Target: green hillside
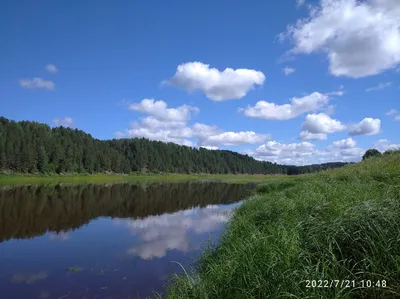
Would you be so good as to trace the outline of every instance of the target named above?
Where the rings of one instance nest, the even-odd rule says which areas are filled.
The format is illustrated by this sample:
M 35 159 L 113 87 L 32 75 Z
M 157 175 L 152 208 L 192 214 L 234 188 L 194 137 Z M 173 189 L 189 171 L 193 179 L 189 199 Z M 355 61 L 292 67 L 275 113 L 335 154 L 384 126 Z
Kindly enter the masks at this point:
M 172 281 L 167 298 L 322 298 L 400 298 L 400 152 L 386 152 L 382 157 L 373 157 L 354 165 L 348 165 L 340 169 L 330 170 L 313 175 L 301 176 L 289 181 L 275 182 L 258 187 L 259 193 L 247 201 L 236 211 L 218 247 L 211 247 L 201 258 L 199 269 L 184 276 L 177 277 Z

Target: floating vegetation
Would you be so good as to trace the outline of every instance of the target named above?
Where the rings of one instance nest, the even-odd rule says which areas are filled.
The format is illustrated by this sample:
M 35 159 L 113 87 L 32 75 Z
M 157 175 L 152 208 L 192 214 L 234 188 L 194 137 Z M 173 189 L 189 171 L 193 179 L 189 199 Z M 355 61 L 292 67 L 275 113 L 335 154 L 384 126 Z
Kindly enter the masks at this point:
M 66 270 L 68 272 L 79 272 L 83 270 L 82 268 L 78 267 L 74 266 L 76 267 L 67 267 Z

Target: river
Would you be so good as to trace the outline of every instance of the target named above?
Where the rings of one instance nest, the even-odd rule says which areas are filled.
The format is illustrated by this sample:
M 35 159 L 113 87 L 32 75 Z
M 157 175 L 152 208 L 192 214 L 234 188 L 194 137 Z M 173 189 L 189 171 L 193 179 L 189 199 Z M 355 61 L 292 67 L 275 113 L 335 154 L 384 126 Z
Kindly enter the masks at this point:
M 16 299 L 45 298 L 65 299 L 80 298 L 142 298 L 162 294 L 172 274 L 183 272 L 182 267 L 189 270 L 196 265 L 196 260 L 209 242 L 216 243 L 233 209 L 254 190 L 255 184 L 232 184 L 217 182 L 185 182 L 181 183 L 160 183 L 136 185 L 129 184 L 33 186 L 0 187 L 0 297 Z

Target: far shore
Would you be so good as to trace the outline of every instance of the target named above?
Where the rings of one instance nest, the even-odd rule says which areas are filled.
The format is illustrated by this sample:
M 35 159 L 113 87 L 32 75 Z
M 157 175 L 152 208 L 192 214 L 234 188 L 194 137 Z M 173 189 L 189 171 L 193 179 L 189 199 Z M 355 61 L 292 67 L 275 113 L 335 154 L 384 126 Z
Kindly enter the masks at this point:
M 51 184 L 66 183 L 71 184 L 94 183 L 102 183 L 125 182 L 129 183 L 142 182 L 173 181 L 200 180 L 220 180 L 226 182 L 237 183 L 241 183 L 279 179 L 279 180 L 292 178 L 294 176 L 282 175 L 245 174 L 162 174 L 141 173 L 127 174 L 78 174 L 18 174 L 14 173 L 12 174 L 0 174 L 0 185 L 37 184 Z

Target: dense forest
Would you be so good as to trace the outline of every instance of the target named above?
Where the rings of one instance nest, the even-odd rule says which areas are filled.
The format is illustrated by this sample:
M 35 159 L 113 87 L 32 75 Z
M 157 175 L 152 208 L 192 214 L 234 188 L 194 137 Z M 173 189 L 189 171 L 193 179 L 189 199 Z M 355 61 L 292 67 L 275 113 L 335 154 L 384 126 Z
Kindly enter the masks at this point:
M 172 213 L 194 207 L 204 207 L 208 205 L 229 204 L 246 198 L 256 185 L 250 184 L 206 183 L 185 182 L 185 183 L 139 185 L 127 184 L 116 184 L 100 185 L 88 184 L 84 185 L 30 186 L 0 188 L 0 243 L 11 238 L 28 238 L 38 236 L 48 232 L 60 232 L 78 228 L 101 216 L 137 219 L 167 213 Z
M 47 125 L 36 122 L 26 121 L 16 122 L 0 116 L 0 172 L 35 173 L 97 173 L 102 172 L 125 173 L 137 172 L 154 173 L 186 173 L 255 174 L 298 174 L 314 172 L 342 166 L 346 163 L 331 163 L 303 166 L 290 166 L 262 161 L 258 161 L 251 157 L 227 150 L 208 150 L 204 148 L 196 148 L 140 138 L 104 140 L 95 139 L 91 135 L 79 130 L 61 127 L 51 128 Z

